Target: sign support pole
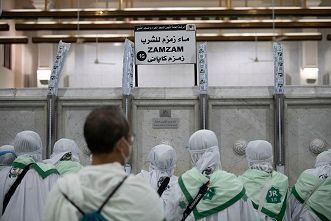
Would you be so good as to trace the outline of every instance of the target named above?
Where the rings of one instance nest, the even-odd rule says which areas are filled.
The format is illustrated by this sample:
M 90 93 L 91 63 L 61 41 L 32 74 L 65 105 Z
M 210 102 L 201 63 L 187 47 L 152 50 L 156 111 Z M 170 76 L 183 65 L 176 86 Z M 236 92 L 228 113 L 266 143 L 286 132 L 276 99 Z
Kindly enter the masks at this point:
M 135 65 L 135 81 L 134 79 L 135 83 L 135 87 L 138 87 L 138 65 Z
M 198 86 L 198 81 L 197 83 L 198 79 L 197 81 L 198 75 L 197 77 L 198 73 L 197 68 L 197 64 L 194 64 L 194 86 Z
M 52 148 L 55 142 L 57 135 L 57 130 L 56 132 L 57 124 L 57 108 L 56 110 L 57 104 L 57 97 L 58 96 L 49 94 L 48 96 L 47 94 L 47 140 L 46 157 L 49 158 L 52 152 Z

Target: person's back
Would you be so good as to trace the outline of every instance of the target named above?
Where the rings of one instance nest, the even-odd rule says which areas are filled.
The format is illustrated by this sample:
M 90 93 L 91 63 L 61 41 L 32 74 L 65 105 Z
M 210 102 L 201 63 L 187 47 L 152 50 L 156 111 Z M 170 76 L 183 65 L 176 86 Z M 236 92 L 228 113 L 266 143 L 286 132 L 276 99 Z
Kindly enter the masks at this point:
M 11 221 L 15 220 L 26 221 L 43 221 L 42 217 L 45 204 L 47 198 L 50 191 L 57 181 L 59 176 L 57 172 L 49 170 L 41 171 L 31 168 L 26 174 L 14 193 L 11 198 L 1 218 L 1 221 Z M 14 181 L 9 178 L 6 181 L 4 191 L 1 195 L 5 195 Z M 41 172 L 45 174 L 44 179 L 41 175 Z M 8 176 L 12 175 L 10 172 Z M 0 196 L 1 200 L 4 199 Z
M 192 160 L 193 168 L 179 177 L 178 183 L 174 188 L 169 198 L 166 210 L 166 217 L 168 221 L 177 221 L 182 219 L 184 212 L 188 206 L 195 198 L 201 186 L 208 183 L 208 187 L 207 191 L 200 201 L 186 220 L 218 221 L 242 220 L 240 221 L 250 220 L 255 221 L 254 213 L 251 207 L 245 200 L 245 190 L 241 182 L 235 175 L 221 170 L 220 154 L 216 135 L 212 131 L 206 130 L 201 130 L 196 132 L 190 137 L 189 144 L 189 149 Z
M 149 162 L 149 171 L 142 170 L 137 176 L 141 176 L 150 184 L 152 188 L 160 194 L 165 206 L 169 195 L 171 192 L 172 187 L 177 183 L 178 177 L 173 175 L 175 170 L 176 162 L 176 153 L 174 148 L 168 145 L 164 144 L 160 144 L 153 147 L 148 155 L 147 162 Z M 167 181 L 167 176 L 169 179 L 167 185 L 165 185 Z
M 59 181 L 50 196 L 47 207 L 45 220 L 78 220 L 81 215 L 73 205 L 68 200 L 63 197 L 62 193 L 67 194 L 68 198 L 73 201 L 84 213 L 96 211 L 106 199 L 106 198 L 123 179 L 126 175 L 123 169 L 123 166 L 118 163 L 112 163 L 103 165 L 87 166 L 76 173 L 59 180 Z M 163 217 L 162 205 L 155 191 L 144 182 L 143 178 L 130 175 L 116 192 L 116 193 L 108 202 L 100 214 L 109 220 L 154 220 L 161 221 Z
M 268 221 L 274 220 L 278 221 L 289 220 L 289 211 L 287 211 L 288 181 L 288 177 L 278 172 L 273 170 L 273 161 L 272 146 L 269 142 L 262 140 L 255 140 L 248 143 L 246 150 L 246 158 L 248 162 L 249 169 L 244 172 L 239 178 L 243 183 L 248 197 L 256 211 L 257 220 L 264 220 Z
M 42 213 L 48 193 L 57 180 L 58 176 L 58 173 L 54 166 L 45 164 L 40 162 L 42 145 L 41 140 L 38 134 L 32 131 L 24 131 L 16 134 L 14 147 L 18 156 L 14 161 L 10 169 L 5 172 L 0 174 L 0 200 L 1 204 L 0 208 L 2 213 L 1 221 L 11 221 L 13 220 L 28 221 L 32 220 L 37 221 L 42 221 Z M 13 186 L 18 177 L 22 176 L 22 171 L 27 168 L 27 171 L 23 178 L 9 199 L 5 205 L 5 196 Z
M 292 220 L 297 221 L 311 221 L 330 220 L 331 214 L 331 150 L 329 149 L 328 151 L 324 151 L 316 157 L 315 166 L 314 168 L 305 170 L 299 177 L 295 185 L 293 186 L 289 202 L 291 206 L 291 216 Z
M 92 154 L 92 165 L 85 167 L 75 174 L 71 174 L 60 179 L 57 184 L 51 192 L 47 202 L 44 219 L 48 221 L 56 220 L 97 220 L 127 220 L 144 221 L 151 220 L 160 221 L 164 219 L 164 214 L 162 206 L 162 202 L 155 191 L 141 178 L 131 175 L 127 176 L 124 170 L 123 166 L 128 160 L 131 154 L 132 139 L 128 123 L 123 115 L 118 108 L 105 107 L 92 111 L 87 118 L 84 127 L 84 136 L 87 144 Z

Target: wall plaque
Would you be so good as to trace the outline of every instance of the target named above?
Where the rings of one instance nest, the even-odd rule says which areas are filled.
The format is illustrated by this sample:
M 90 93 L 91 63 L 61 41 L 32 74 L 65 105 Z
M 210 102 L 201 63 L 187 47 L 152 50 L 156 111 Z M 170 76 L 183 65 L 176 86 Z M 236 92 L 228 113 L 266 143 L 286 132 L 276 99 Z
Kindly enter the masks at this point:
M 152 119 L 153 123 L 153 129 L 177 129 L 178 127 L 179 119 L 177 118 L 163 117 L 161 118 L 154 118 Z

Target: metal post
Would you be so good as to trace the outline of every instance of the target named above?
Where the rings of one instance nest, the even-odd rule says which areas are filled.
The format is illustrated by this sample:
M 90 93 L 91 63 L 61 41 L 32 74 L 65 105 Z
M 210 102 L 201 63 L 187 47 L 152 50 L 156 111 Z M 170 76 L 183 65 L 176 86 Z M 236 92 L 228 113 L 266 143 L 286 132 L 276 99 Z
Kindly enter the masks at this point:
M 123 0 L 119 0 L 119 10 L 122 10 L 123 6 Z
M 284 137 L 284 127 L 285 129 L 284 122 L 284 94 L 275 94 L 274 97 L 274 111 L 275 117 L 274 115 L 275 123 L 275 149 L 274 147 L 275 161 L 277 170 L 281 170 L 281 173 L 285 164 L 285 158 Z
M 132 96 L 130 95 L 123 95 L 122 102 L 122 109 L 126 117 L 126 118 L 130 125 L 132 125 L 131 119 L 131 108 Z M 130 174 L 132 170 L 132 157 L 128 163 L 124 165 L 124 169 L 127 174 Z
M 199 95 L 200 111 L 200 128 L 203 129 L 208 129 L 208 94 L 201 94 Z
M 135 65 L 135 87 L 138 87 L 138 65 Z
M 57 96 L 55 95 L 48 95 L 47 98 L 47 142 L 46 157 L 49 158 L 52 152 L 53 146 L 55 142 L 57 137 L 56 131 L 57 123 L 56 125 L 57 119 Z
M 226 0 L 226 7 L 228 8 L 232 8 L 232 0 Z
M 132 100 L 132 96 L 130 95 L 123 95 L 122 102 L 122 108 L 125 115 L 128 121 L 131 122 L 131 114 Z
M 198 82 L 197 77 L 198 79 L 197 73 L 198 75 L 197 68 L 197 64 L 194 64 L 194 86 L 198 86 Z

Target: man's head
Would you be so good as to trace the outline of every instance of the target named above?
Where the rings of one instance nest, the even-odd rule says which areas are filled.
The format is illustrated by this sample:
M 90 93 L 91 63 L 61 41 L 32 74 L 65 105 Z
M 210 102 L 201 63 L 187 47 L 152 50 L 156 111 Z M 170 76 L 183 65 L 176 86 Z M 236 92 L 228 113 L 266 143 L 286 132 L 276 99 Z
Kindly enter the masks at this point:
M 40 161 L 42 158 L 42 142 L 40 136 L 36 132 L 32 131 L 24 131 L 17 133 L 17 134 L 14 141 L 14 148 L 17 155 L 18 156 L 24 155 L 27 156 L 31 157 L 36 161 Z
M 129 125 L 125 117 L 121 111 L 118 107 L 110 106 L 94 109 L 87 117 L 84 126 L 84 135 L 87 145 L 93 156 L 100 155 L 112 155 L 114 160 L 124 164 L 127 159 L 130 155 L 130 151 L 132 143 L 132 138 L 130 130 Z

